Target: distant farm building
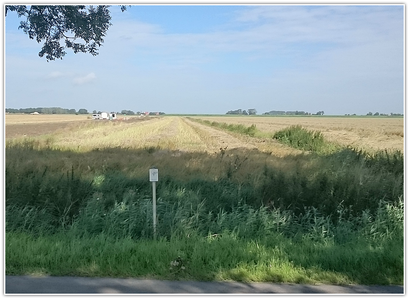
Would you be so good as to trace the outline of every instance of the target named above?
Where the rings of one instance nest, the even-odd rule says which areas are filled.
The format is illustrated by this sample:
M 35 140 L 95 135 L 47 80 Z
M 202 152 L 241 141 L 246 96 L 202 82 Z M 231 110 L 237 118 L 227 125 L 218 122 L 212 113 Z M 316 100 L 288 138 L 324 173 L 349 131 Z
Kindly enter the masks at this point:
M 98 120 L 112 120 L 117 119 L 117 117 L 116 113 L 112 113 L 102 112 L 101 113 L 93 114 L 92 117 L 93 119 Z

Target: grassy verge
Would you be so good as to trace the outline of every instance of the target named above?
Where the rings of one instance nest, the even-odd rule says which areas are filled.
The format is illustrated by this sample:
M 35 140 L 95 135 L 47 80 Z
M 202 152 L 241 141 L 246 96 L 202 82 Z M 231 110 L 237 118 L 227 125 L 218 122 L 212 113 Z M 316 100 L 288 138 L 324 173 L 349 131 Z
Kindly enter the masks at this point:
M 358 217 L 345 218 L 341 210 L 336 223 L 313 208 L 304 215 L 296 215 L 290 211 L 270 210 L 263 208 L 256 210 L 243 204 L 229 212 L 221 211 L 213 215 L 204 212 L 200 204 L 195 207 L 180 202 L 171 209 L 161 201 L 158 206 L 159 215 L 158 240 L 152 240 L 151 211 L 147 206 L 120 203 L 111 209 L 104 209 L 102 205 L 93 204 L 80 213 L 70 226 L 51 229 L 52 223 L 45 227 L 47 216 L 42 210 L 8 210 L 6 241 L 6 275 L 67 275 L 117 277 L 137 277 L 170 279 L 259 281 L 301 283 L 362 284 L 403 284 L 403 201 L 398 207 L 381 201 L 375 214 L 364 212 Z
M 162 238 L 156 241 L 146 239 L 136 240 L 129 238 L 118 238 L 102 233 L 97 235 L 79 236 L 73 231 L 51 235 L 40 235 L 35 237 L 27 233 L 10 232 L 6 234 L 6 274 L 15 275 L 66 275 L 114 277 L 136 277 L 183 280 L 222 280 L 303 283 L 358 284 L 403 284 L 403 260 L 402 238 L 372 242 L 362 239 L 356 234 L 347 242 L 339 244 L 330 239 L 325 242 L 317 242 L 308 238 L 289 238 L 277 233 L 271 233 L 267 236 L 252 239 L 240 238 L 234 233 L 227 232 L 215 235 L 199 236 L 195 234 L 181 237 Z

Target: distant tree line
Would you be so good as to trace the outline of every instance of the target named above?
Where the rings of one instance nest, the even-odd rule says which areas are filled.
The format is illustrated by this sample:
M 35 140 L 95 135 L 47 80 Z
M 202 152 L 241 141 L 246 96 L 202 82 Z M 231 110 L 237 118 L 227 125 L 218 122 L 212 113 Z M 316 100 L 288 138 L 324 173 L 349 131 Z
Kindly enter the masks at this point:
M 139 115 L 143 114 L 148 115 L 163 115 L 166 113 L 162 112 L 143 112 L 139 111 L 135 112 L 131 110 L 123 110 L 122 109 L 121 114 L 132 115 Z
M 122 109 L 121 114 L 131 115 L 135 115 L 135 112 L 131 110 L 123 110 Z M 137 114 L 141 114 L 139 113 L 137 112 Z
M 279 111 L 271 110 L 273 111 L 266 112 L 262 115 L 324 115 L 324 111 L 318 111 L 317 113 L 313 114 L 308 112 L 300 111 Z
M 263 113 L 263 115 L 324 115 L 324 111 L 318 111 L 318 112 L 314 114 L 308 113 L 310 112 L 298 111 L 279 111 L 274 110 L 267 112 Z M 257 113 L 256 109 L 250 109 L 246 110 L 242 109 L 238 109 L 236 110 L 231 110 L 226 113 L 227 114 L 240 115 L 256 115 Z
M 370 116 L 403 116 L 403 114 L 399 114 L 393 113 L 388 114 L 376 112 L 375 113 L 369 112 L 365 115 Z
M 82 108 L 77 111 L 78 110 L 72 109 L 68 109 L 57 107 L 51 107 L 47 108 L 41 107 L 37 107 L 39 108 L 22 108 L 18 109 L 10 108 L 6 108 L 5 111 L 7 113 L 17 113 L 30 114 L 36 112 L 37 112 L 41 114 L 87 114 L 89 113 L 87 109 Z M 131 110 L 122 110 L 121 113 L 117 112 L 114 112 L 118 114 L 135 115 L 145 114 L 146 115 L 162 115 L 166 113 L 162 112 L 136 112 L 136 113 Z M 93 110 L 93 114 L 102 113 L 102 111 Z
M 85 109 L 80 109 L 77 111 L 74 109 L 68 109 L 57 107 L 51 107 L 47 108 L 39 107 L 37 108 L 19 108 L 21 109 L 7 108 L 5 109 L 6 113 L 24 113 L 28 114 L 32 113 L 37 112 L 41 114 L 88 114 L 88 111 Z
M 239 109 L 235 110 L 231 110 L 226 113 L 226 114 L 243 115 L 256 115 L 257 113 L 256 109 L 250 109 L 246 110 Z
M 162 112 L 143 112 L 139 111 L 135 112 L 131 110 L 122 110 L 120 114 L 129 115 L 143 115 L 141 114 L 146 115 L 163 115 L 166 113 Z
M 162 112 L 149 112 L 149 115 L 163 115 L 166 113 Z

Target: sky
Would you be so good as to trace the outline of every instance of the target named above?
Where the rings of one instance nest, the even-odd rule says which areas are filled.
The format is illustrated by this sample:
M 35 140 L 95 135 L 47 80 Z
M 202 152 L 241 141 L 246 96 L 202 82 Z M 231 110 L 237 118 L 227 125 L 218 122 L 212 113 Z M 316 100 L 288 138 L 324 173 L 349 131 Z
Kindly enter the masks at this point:
M 209 5 L 132 5 L 123 13 L 118 5 L 110 7 L 112 23 L 97 56 L 81 53 L 74 54 L 69 48 L 63 59 L 49 62 L 37 55 L 43 46 L 18 29 L 21 19 L 12 11 L 5 19 L 5 74 L 5 108 L 55 107 L 115 112 L 124 110 L 158 112 L 169 114 L 224 114 L 230 110 L 256 109 L 258 115 L 272 110 L 316 112 L 323 111 L 327 115 L 382 113 L 404 113 L 404 5 Z

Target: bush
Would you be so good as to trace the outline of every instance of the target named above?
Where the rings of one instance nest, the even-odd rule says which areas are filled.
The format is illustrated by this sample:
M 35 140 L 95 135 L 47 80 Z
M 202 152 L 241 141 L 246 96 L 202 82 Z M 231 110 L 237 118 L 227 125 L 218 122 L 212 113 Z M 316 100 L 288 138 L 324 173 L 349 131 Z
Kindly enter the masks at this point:
M 283 143 L 295 148 L 307 151 L 318 152 L 318 153 L 328 151 L 329 148 L 333 147 L 332 145 L 325 141 L 323 136 L 321 132 L 317 131 L 310 131 L 303 128 L 299 124 L 279 131 L 274 134 L 273 138 Z

